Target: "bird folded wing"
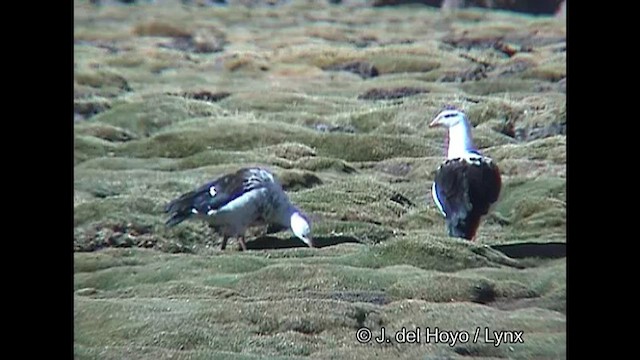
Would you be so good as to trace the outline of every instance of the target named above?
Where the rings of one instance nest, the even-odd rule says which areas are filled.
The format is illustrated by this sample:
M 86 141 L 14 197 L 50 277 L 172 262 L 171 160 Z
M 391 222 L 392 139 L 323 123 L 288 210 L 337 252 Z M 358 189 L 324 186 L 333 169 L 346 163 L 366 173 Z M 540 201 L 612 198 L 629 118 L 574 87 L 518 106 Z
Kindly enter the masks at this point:
M 465 170 L 467 165 L 463 162 L 458 160 L 449 160 L 442 165 L 435 178 L 435 191 L 443 211 L 450 216 L 450 219 L 457 223 L 460 219 L 464 219 L 472 208 L 468 192 L 469 188 L 469 184 Z
M 233 174 L 228 174 L 218 179 L 203 185 L 199 188 L 185 194 L 168 204 L 165 211 L 170 213 L 174 212 L 183 213 L 188 211 L 194 213 L 206 214 L 213 210 L 217 210 L 246 193 L 259 188 L 266 186 L 266 182 L 253 176 L 247 172 L 241 172 Z

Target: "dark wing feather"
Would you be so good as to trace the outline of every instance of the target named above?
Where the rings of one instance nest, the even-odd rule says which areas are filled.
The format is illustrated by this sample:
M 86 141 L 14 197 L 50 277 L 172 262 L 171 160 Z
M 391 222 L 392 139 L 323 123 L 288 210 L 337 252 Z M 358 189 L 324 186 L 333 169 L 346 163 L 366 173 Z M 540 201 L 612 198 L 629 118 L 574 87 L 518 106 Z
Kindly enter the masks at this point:
M 436 175 L 436 193 L 445 213 L 450 236 L 472 239 L 476 232 L 482 216 L 487 214 L 492 204 L 496 202 L 499 196 L 501 185 L 500 173 L 496 165 L 492 162 L 477 158 L 470 162 L 463 159 L 456 159 L 448 160 L 441 166 Z
M 171 214 L 171 218 L 166 222 L 167 226 L 174 226 L 194 215 L 194 210 L 199 214 L 206 214 L 212 210 L 217 210 L 235 199 L 248 192 L 265 186 L 273 180 L 264 170 L 253 168 L 243 168 L 232 174 L 225 175 L 211 182 L 205 184 L 193 191 L 184 194 L 169 203 L 165 208 L 165 212 Z
M 465 168 L 461 162 L 457 160 L 447 160 L 439 169 L 436 175 L 435 182 L 435 186 L 437 197 L 446 215 L 446 221 L 451 233 L 451 224 L 455 228 L 465 221 L 472 208 L 469 196 L 469 191 L 468 180 L 465 173 Z

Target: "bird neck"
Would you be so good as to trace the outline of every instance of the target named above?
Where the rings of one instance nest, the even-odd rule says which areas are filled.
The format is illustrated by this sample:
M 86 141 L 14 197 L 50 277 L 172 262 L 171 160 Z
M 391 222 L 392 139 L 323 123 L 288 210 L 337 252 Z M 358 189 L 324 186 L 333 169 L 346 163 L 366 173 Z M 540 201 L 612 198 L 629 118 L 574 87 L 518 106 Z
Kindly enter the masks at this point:
M 288 204 L 287 208 L 286 206 L 286 211 L 284 211 L 284 217 L 282 220 L 282 225 L 286 226 L 291 229 L 291 219 L 292 215 L 298 210 L 292 204 Z
M 273 220 L 283 226 L 289 228 L 291 227 L 291 216 L 298 210 L 287 198 L 283 197 L 279 198 L 275 205 L 274 213 L 275 217 Z
M 449 133 L 447 158 L 449 159 L 463 157 L 467 154 L 473 151 L 478 151 L 474 144 L 471 134 L 471 127 L 466 121 L 462 121 L 457 124 L 449 128 Z

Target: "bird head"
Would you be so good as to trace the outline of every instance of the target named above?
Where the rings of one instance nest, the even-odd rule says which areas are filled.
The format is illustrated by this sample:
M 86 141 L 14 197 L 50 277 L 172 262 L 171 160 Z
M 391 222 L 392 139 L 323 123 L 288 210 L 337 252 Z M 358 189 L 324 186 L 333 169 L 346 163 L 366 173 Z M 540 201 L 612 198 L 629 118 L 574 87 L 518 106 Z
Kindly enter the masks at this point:
M 433 119 L 429 125 L 429 127 L 439 127 L 437 126 L 448 128 L 467 122 L 466 115 L 462 112 L 458 110 L 452 109 L 448 109 L 442 111 Z
M 304 216 L 301 212 L 296 210 L 292 214 L 290 218 L 290 226 L 292 231 L 294 235 L 300 239 L 310 247 L 314 247 L 313 242 L 311 235 L 310 223 L 306 216 Z

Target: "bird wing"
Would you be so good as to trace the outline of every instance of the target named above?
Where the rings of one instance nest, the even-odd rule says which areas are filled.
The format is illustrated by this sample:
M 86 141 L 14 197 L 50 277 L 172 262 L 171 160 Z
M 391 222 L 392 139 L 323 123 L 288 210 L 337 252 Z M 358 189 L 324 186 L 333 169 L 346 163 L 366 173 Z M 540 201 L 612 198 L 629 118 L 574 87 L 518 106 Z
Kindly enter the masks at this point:
M 434 181 L 432 185 L 431 191 L 434 202 L 437 207 L 442 215 L 446 217 L 446 213 L 443 208 L 443 206 L 439 198 L 438 191 L 437 193 L 436 186 L 436 182 Z
M 234 173 L 225 175 L 211 182 L 205 184 L 195 190 L 184 194 L 169 203 L 164 211 L 173 215 L 167 222 L 167 225 L 171 226 L 181 222 L 188 217 L 196 214 L 209 215 L 212 211 L 216 211 L 241 196 L 255 190 L 269 186 L 275 181 L 272 175 L 265 170 L 257 168 L 243 168 Z
M 465 219 L 472 206 L 469 197 L 469 190 L 468 181 L 465 170 L 466 166 L 463 162 L 455 160 L 448 160 L 440 166 L 435 178 L 432 192 L 435 192 L 435 202 L 444 214 L 449 216 L 450 220 L 459 219 Z
M 452 228 L 464 229 L 468 237 L 475 233 L 481 217 L 487 214 L 492 204 L 496 202 L 499 196 L 501 185 L 500 173 L 497 166 L 490 159 L 480 156 L 469 159 L 455 159 L 447 160 L 439 169 L 435 179 L 433 189 L 436 203 L 446 215 L 447 221 Z

